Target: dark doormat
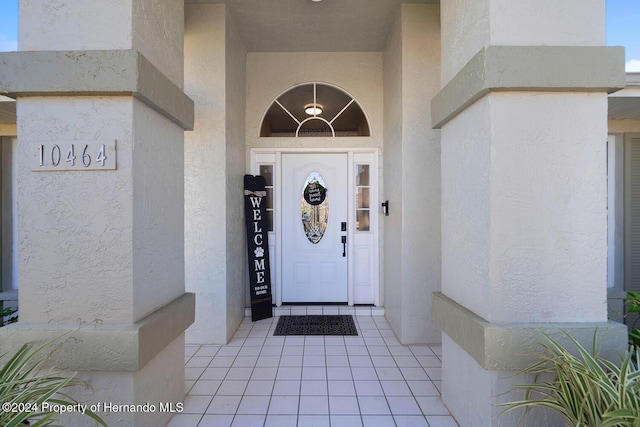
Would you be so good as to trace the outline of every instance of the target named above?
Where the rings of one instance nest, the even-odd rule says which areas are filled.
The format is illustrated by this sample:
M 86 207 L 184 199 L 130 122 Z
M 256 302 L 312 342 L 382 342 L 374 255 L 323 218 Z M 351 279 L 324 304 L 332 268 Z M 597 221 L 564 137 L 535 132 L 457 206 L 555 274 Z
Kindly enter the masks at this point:
M 358 335 L 354 320 L 352 315 L 293 315 L 289 316 L 280 316 L 273 336 L 292 335 Z

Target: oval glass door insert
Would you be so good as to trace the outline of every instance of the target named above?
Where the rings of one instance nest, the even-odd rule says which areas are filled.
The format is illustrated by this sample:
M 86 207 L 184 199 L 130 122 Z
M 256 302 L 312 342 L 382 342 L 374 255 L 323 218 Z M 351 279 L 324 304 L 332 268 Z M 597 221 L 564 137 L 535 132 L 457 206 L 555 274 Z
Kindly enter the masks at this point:
M 327 195 L 327 189 L 322 177 L 319 173 L 313 171 L 305 181 L 303 192 L 301 199 L 301 219 L 304 232 L 307 238 L 311 243 L 316 244 L 322 239 L 326 231 L 329 211 L 329 201 Z

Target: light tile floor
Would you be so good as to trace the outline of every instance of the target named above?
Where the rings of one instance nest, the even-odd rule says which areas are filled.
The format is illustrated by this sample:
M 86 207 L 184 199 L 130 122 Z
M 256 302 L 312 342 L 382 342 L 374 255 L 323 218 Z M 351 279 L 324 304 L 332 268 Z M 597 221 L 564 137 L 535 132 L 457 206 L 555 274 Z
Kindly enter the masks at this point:
M 246 317 L 230 343 L 224 346 L 208 345 L 185 345 L 185 371 L 187 395 L 184 401 L 184 411 L 173 418 L 167 427 L 287 427 L 291 426 L 346 427 L 426 426 L 433 427 L 458 426 L 440 399 L 441 350 L 439 345 L 401 345 L 383 316 L 360 316 L 354 316 L 359 336 L 272 336 L 279 317 L 255 322 Z

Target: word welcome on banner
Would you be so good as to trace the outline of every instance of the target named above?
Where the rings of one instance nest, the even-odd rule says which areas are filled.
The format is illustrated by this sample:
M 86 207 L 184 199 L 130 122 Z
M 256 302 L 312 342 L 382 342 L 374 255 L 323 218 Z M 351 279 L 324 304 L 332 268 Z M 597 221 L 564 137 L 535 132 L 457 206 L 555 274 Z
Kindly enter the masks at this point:
M 245 216 L 247 233 L 247 243 L 251 301 L 252 320 L 255 321 L 273 317 L 270 267 L 268 245 L 268 232 L 266 212 L 266 195 L 265 180 L 263 176 L 244 175 Z

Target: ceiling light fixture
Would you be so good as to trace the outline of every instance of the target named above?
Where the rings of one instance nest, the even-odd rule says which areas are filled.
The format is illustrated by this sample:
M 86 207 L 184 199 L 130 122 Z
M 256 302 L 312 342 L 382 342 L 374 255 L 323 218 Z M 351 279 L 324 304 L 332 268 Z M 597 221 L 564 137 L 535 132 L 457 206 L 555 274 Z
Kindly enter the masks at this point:
M 323 106 L 319 104 L 315 104 L 311 103 L 304 106 L 304 110 L 306 114 L 313 116 L 319 115 L 321 114 L 323 110 Z

